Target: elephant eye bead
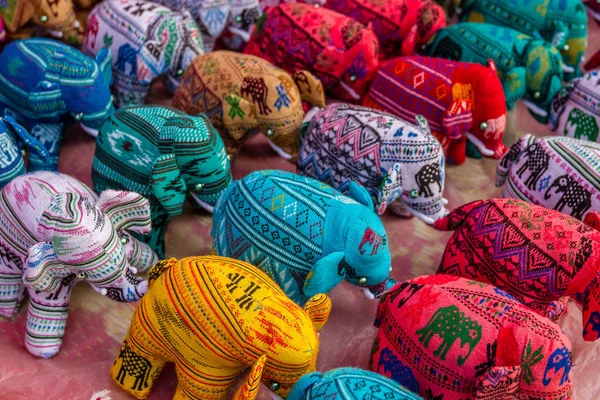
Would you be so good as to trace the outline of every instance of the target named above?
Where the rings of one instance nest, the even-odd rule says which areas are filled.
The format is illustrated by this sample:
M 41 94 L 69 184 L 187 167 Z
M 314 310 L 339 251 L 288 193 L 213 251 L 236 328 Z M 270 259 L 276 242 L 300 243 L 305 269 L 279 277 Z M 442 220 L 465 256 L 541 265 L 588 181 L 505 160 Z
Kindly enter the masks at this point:
M 357 76 L 356 75 L 352 75 L 351 77 L 350 75 L 350 80 L 351 82 L 355 82 L 357 80 Z
M 415 199 L 419 197 L 419 193 L 417 189 L 412 189 L 409 193 L 409 197 Z
M 273 136 L 274 132 L 273 129 L 269 128 L 266 132 L 267 136 Z
M 482 130 L 486 130 L 488 128 L 488 124 L 486 122 L 482 122 L 480 125 L 480 129 Z
M 365 286 L 367 283 L 367 278 L 365 277 L 360 277 L 358 280 L 359 287 L 360 286 Z
M 121 244 L 126 245 L 129 241 L 130 240 L 126 237 L 124 236 L 123 235 L 120 239 Z
M 538 91 L 537 91 L 533 94 L 533 98 L 535 99 L 539 99 L 541 97 L 541 93 Z
M 86 276 L 84 272 L 81 272 L 76 275 L 76 276 L 78 280 L 83 280 L 87 277 Z
M 199 192 L 203 190 L 204 186 L 204 185 L 205 184 L 199 183 L 195 186 L 194 190 L 197 192 Z
M 274 381 L 270 381 L 269 384 L 269 389 L 274 392 L 280 389 L 280 384 L 278 382 Z
M 40 18 L 40 21 L 44 23 L 48 21 L 48 17 L 46 15 L 42 15 Z
M 183 69 L 178 69 L 176 73 L 177 76 L 182 76 L 184 72 Z
M 235 18 L 235 19 L 237 22 L 241 22 L 242 20 L 242 15 L 241 17 L 240 15 Z

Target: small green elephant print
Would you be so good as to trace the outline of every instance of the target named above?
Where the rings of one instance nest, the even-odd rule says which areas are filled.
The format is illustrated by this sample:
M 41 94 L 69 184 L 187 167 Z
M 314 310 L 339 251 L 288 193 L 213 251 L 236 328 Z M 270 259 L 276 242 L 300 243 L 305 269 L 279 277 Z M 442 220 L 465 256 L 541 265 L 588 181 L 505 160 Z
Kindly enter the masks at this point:
M 577 108 L 573 108 L 570 113 L 564 129 L 563 135 L 573 137 L 579 139 L 583 139 L 591 141 L 596 141 L 599 133 L 599 128 L 595 118 Z

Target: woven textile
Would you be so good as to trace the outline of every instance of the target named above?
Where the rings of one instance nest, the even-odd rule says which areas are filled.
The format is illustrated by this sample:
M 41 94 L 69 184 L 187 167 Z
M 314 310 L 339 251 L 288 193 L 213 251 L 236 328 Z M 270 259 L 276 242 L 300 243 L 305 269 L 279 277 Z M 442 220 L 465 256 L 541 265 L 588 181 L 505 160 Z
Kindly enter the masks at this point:
M 565 214 L 518 200 L 510 199 L 478 200 L 455 209 L 446 217 L 437 221 L 435 227 L 442 230 L 453 230 L 437 273 L 452 274 L 491 283 L 506 291 L 519 301 L 539 313 L 557 320 L 562 312 L 564 303 L 556 303 L 562 296 L 569 296 L 583 306 L 584 340 L 596 340 L 600 332 L 598 301 L 600 297 L 598 281 L 600 234 L 597 230 Z M 598 220 L 598 213 L 589 213 L 590 220 Z
M 536 314 L 503 291 L 487 284 L 446 275 L 421 276 L 397 285 L 382 297 L 375 324 L 380 329 L 373 345 L 370 363 L 371 369 L 393 379 L 404 386 L 418 392 L 426 399 L 514 399 L 570 399 L 572 392 L 570 374 L 572 365 L 571 343 L 559 327 L 547 319 Z
M 178 84 L 180 77 L 195 57 L 204 53 L 200 30 L 189 13 L 173 12 L 167 8 L 151 2 L 132 0 L 105 0 L 94 8 L 89 15 L 82 50 L 89 54 L 96 54 L 106 47 L 114 54 L 112 67 L 114 76 L 115 102 L 117 106 L 142 104 L 152 81 L 159 76 L 166 74 L 168 87 L 173 90 Z
M 564 78 L 568 81 L 583 74 L 579 66 L 587 46 L 587 28 L 588 24 L 586 10 L 581 0 L 515 0 L 508 2 L 501 0 L 467 0 L 462 2 L 460 20 L 472 22 L 485 23 L 507 27 L 537 38 L 542 38 L 560 50 L 565 65 Z
M 15 178 L 0 191 L 0 246 L 2 262 L 0 266 L 0 316 L 11 317 L 18 311 L 27 288 L 30 300 L 27 316 L 25 346 L 34 355 L 47 358 L 59 353 L 64 333 L 72 287 L 79 281 L 86 280 L 99 292 L 114 300 L 129 302 L 139 300 L 147 290 L 147 283 L 134 275 L 135 270 L 145 271 L 159 259 L 148 247 L 130 236 L 132 232 L 145 233 L 150 229 L 150 214 L 147 200 L 133 192 L 105 191 L 98 197 L 82 183 L 66 175 L 50 172 L 37 172 Z
M 423 49 L 422 54 L 454 60 L 486 64 L 488 59 L 494 59 L 503 86 L 507 106 L 510 111 L 518 99 L 524 99 L 532 116 L 541 123 L 547 123 L 551 102 L 562 86 L 563 74 L 563 62 L 561 54 L 548 42 L 526 35 L 515 30 L 490 24 L 474 23 L 460 23 L 440 30 L 432 40 Z
M 369 83 L 378 66 L 378 40 L 373 32 L 354 20 L 339 13 L 305 4 L 283 4 L 268 10 L 259 21 L 244 52 L 259 56 L 291 73 L 301 70 L 307 70 L 313 73 L 322 81 L 324 88 L 342 100 L 357 101 L 366 93 Z
M 30 170 L 55 170 L 57 166 L 64 124 L 74 120 L 79 121 L 86 130 L 92 132 L 98 129 L 107 117 L 114 111 L 109 86 L 111 82 L 110 59 L 112 54 L 107 50 L 100 52 L 94 60 L 73 48 L 57 41 L 46 39 L 27 39 L 10 43 L 5 46 L 0 56 L 0 115 L 7 115 L 13 118 L 44 146 L 50 155 L 50 161 L 42 159 L 35 153 L 30 154 L 29 163 Z
M 415 51 L 415 46 L 419 47 L 428 42 L 439 29 L 446 26 L 446 15 L 444 9 L 432 0 L 396 0 L 381 2 L 366 0 L 331 0 L 325 2 L 324 6 L 339 13 L 352 18 L 371 29 L 376 35 L 380 44 L 380 58 L 392 58 L 402 55 L 410 55 Z
M 312 118 L 305 129 L 303 141 L 298 161 L 298 173 L 313 177 L 334 187 L 347 194 L 351 182 L 358 182 L 366 188 L 373 200 L 375 210 L 379 215 L 383 214 L 388 206 L 394 202 L 393 211 L 399 211 L 403 214 L 408 211 L 430 223 L 447 212 L 444 206 L 443 194 L 445 170 L 444 157 L 440 144 L 430 133 L 426 125 L 422 127 L 415 126 L 386 113 L 359 106 L 338 103 L 329 105 L 319 110 Z
M 274 170 L 255 171 L 230 185 L 215 207 L 212 233 L 215 254 L 247 261 L 266 272 L 284 291 L 289 298 L 301 305 L 317 293 L 326 293 L 344 279 L 356 285 L 365 286 L 375 285 L 385 280 L 389 273 L 391 260 L 385 230 L 381 221 L 372 210 L 373 206 L 369 195 L 363 188 L 355 184 L 350 190 L 350 195 L 362 202 L 361 204 L 319 181 L 287 172 Z
M 588 0 L 584 2 L 584 3 L 591 17 L 595 20 L 597 24 L 600 24 L 600 2 Z
M 221 138 L 204 115 L 192 116 L 171 108 L 147 105 L 122 108 L 116 111 L 103 126 L 97 138 L 92 174 L 93 187 L 97 192 L 107 189 L 131 190 L 141 194 L 149 200 L 152 212 L 153 230 L 145 239 L 162 259 L 164 255 L 164 238 L 170 218 L 180 214 L 187 194 L 192 193 L 195 199 L 209 211 L 232 180 L 229 161 Z
M 600 129 L 600 88 L 597 83 L 600 79 L 600 70 L 587 72 L 583 77 L 572 80 L 566 85 L 561 90 L 552 103 L 550 118 L 550 128 L 557 136 L 567 136 L 592 141 L 598 141 Z
M 331 302 L 326 295 L 317 295 L 302 309 L 289 300 L 273 281 L 252 265 L 232 259 L 208 256 L 166 260 L 159 263 L 150 271 L 150 290 L 142 299 L 131 321 L 131 326 L 111 371 L 112 378 L 128 392 L 141 399 L 148 396 L 155 380 L 167 362 L 175 362 L 178 378 L 176 398 L 195 399 L 224 399 L 235 378 L 247 368 L 252 368 L 247 380 L 233 398 L 252 400 L 256 397 L 260 381 L 267 384 L 272 392 L 285 397 L 299 378 L 306 373 L 315 371 L 319 345 L 317 332 L 328 318 Z
M 220 42 L 228 49 L 238 51 L 243 51 L 257 22 L 263 14 L 262 8 L 259 0 L 229 0 L 230 14 L 227 27 L 223 34 L 220 38 Z
M 497 170 L 497 186 L 503 186 L 502 196 L 523 200 L 570 215 L 580 220 L 590 211 L 600 212 L 600 144 L 571 138 L 550 137 L 536 138 L 532 135 L 526 135 L 513 145 L 510 151 L 499 164 Z
M 318 106 L 325 106 L 325 100 L 321 83 L 309 73 L 305 71 L 298 72 L 293 76 L 258 57 L 226 51 L 216 51 L 196 58 L 184 75 L 172 103 L 174 107 L 192 115 L 203 113 L 208 116 L 220 132 L 230 157 L 234 159 L 244 142 L 250 138 L 258 129 L 264 133 L 275 150 L 286 159 L 296 160 L 299 143 L 299 133 L 304 116 L 302 99 Z
M 418 400 L 422 398 L 393 381 L 375 373 L 357 368 L 338 368 L 322 374 L 317 371 L 303 376 L 294 387 L 286 399 L 291 400 L 358 399 L 381 400 Z
M 4 25 L 1 18 L 0 19 L 0 42 L 3 42 L 6 38 L 6 33 Z
M 412 120 L 416 114 L 422 115 L 427 121 L 433 134 L 441 143 L 447 155 L 448 162 L 461 165 L 466 159 L 466 135 L 483 154 L 489 157 L 500 158 L 506 150 L 502 140 L 506 124 L 506 106 L 501 83 L 497 76 L 494 64 L 489 63 L 489 67 L 471 63 L 450 61 L 439 58 L 421 57 L 399 57 L 383 63 L 374 77 L 363 105 L 388 112 L 407 121 Z

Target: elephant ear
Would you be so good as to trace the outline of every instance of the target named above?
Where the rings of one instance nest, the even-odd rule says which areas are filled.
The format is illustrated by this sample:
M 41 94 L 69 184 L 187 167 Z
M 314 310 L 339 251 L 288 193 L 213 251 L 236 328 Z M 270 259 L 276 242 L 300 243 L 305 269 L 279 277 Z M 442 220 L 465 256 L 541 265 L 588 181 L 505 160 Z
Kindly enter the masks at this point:
M 593 211 L 589 211 L 585 216 L 583 220 L 584 224 L 588 225 L 596 230 L 600 231 L 600 213 Z
M 396 162 L 383 178 L 379 188 L 376 207 L 376 211 L 379 216 L 383 215 L 387 208 L 392 202 L 401 197 L 403 189 L 402 190 L 401 168 L 401 164 L 397 163 Z
M 148 234 L 151 230 L 151 214 L 148 200 L 142 196 L 136 193 L 124 191 L 110 190 L 106 190 L 101 193 L 97 202 L 96 206 L 106 214 L 109 218 L 118 232 L 124 230 L 135 232 L 143 235 Z
M 326 104 L 323 86 L 321 81 L 311 73 L 305 70 L 294 72 L 293 79 L 299 89 L 302 100 L 303 100 L 312 105 L 318 107 L 325 107 Z
M 554 29 L 551 44 L 558 49 L 562 49 L 564 46 L 569 35 L 569 29 L 564 22 L 555 20 L 554 23 Z
M 349 185 L 348 193 L 348 197 L 363 205 L 372 210 L 374 206 L 371 196 L 368 192 L 365 187 L 353 181 Z
M 24 265 L 25 269 L 23 276 L 24 285 L 37 291 L 47 292 L 51 292 L 58 288 L 60 281 L 72 273 L 63 264 L 55 253 L 52 244 L 48 242 L 39 242 L 29 248 L 27 258 Z
M 43 144 L 40 142 L 33 136 L 22 126 L 9 116 L 4 117 L 0 117 L 0 119 L 4 121 L 7 127 L 12 130 L 16 138 L 21 142 L 28 148 L 30 153 L 35 153 L 40 160 L 45 163 L 50 163 L 50 154 Z
M 442 116 L 442 126 L 447 137 L 452 140 L 458 140 L 470 130 L 473 124 L 472 105 L 470 100 L 456 99 L 451 103 Z
M 244 98 L 233 93 L 231 93 L 225 97 L 223 104 L 223 122 L 228 132 L 235 140 L 239 140 L 250 130 L 258 127 L 259 122 L 256 116 L 256 109 L 253 103 L 250 102 Z
M 525 96 L 526 92 L 526 67 L 516 67 L 509 70 L 504 76 L 502 82 L 503 90 L 505 95 L 507 107 L 508 110 L 512 110 L 517 101 Z
M 345 272 L 341 274 L 338 272 L 340 263 L 344 257 L 344 253 L 340 252 L 334 252 L 318 260 L 314 265 L 311 271 L 306 278 L 304 284 L 304 295 L 310 298 L 318 294 L 326 294 L 345 278 Z
M 332 305 L 330 298 L 324 294 L 317 294 L 319 295 L 312 296 L 305 304 L 303 308 L 307 313 L 316 331 L 320 331 L 323 326 L 326 322 L 330 314 Z
M 187 191 L 187 188 L 174 154 L 170 153 L 159 156 L 152 166 L 151 177 L 153 192 L 158 201 L 165 209 L 170 216 L 173 216 L 181 214 Z
M 515 351 L 518 347 L 518 345 L 513 328 L 501 327 L 496 341 L 487 345 L 488 360 L 494 360 L 493 355 L 495 352 L 497 358 L 489 364 L 492 365 L 486 370 L 482 371 L 476 382 L 475 398 L 503 398 L 501 399 L 515 398 L 519 390 L 519 386 L 523 369 L 520 364 L 520 358 Z
M 113 81 L 112 68 L 112 51 L 108 48 L 102 48 L 98 53 L 95 58 L 97 64 L 104 78 L 104 82 L 108 85 L 112 85 Z
M 254 400 L 257 396 L 259 389 L 262 376 L 267 360 L 267 356 L 263 354 L 256 360 L 252 367 L 246 380 L 242 385 L 236 392 L 232 400 Z

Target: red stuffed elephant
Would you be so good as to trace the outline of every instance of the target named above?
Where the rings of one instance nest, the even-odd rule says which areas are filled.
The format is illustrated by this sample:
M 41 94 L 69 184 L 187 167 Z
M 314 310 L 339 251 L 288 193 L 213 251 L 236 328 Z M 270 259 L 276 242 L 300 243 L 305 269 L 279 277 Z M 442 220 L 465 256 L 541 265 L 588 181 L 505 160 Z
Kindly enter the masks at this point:
M 446 152 L 448 163 L 461 164 L 465 161 L 467 139 L 485 156 L 499 159 L 508 149 L 503 145 L 502 139 L 506 125 L 506 104 L 501 82 L 497 75 L 494 62 L 490 60 L 488 66 L 471 63 L 450 61 L 445 59 L 413 56 L 396 58 L 382 63 L 371 84 L 368 94 L 363 102 L 364 106 L 385 111 L 406 120 L 412 120 L 416 114 L 423 115 L 427 120 L 432 132 L 441 143 Z
M 447 245 L 437 273 L 456 275 L 492 284 L 507 292 L 519 301 L 540 314 L 556 320 L 560 317 L 566 303 L 559 300 L 567 295 L 583 306 L 583 336 L 585 341 L 595 341 L 600 335 L 600 234 L 593 226 L 599 226 L 600 214 L 593 212 L 587 214 L 584 222 L 562 213 L 515 199 L 491 199 L 472 202 L 455 209 L 447 216 L 437 220 L 434 225 L 437 229 L 454 231 Z M 535 168 L 536 158 L 526 164 L 528 169 Z

